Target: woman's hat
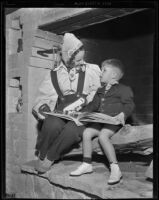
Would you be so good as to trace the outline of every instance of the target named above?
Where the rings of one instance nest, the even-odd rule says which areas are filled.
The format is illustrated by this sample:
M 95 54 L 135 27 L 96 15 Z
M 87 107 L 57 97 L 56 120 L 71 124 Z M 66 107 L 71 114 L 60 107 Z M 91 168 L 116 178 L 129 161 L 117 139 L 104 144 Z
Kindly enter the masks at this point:
M 74 34 L 70 33 L 65 33 L 64 37 L 63 38 L 62 53 L 62 57 L 65 62 L 68 62 L 69 60 L 76 51 L 82 46 L 83 46 L 83 43 L 77 38 L 76 38 Z

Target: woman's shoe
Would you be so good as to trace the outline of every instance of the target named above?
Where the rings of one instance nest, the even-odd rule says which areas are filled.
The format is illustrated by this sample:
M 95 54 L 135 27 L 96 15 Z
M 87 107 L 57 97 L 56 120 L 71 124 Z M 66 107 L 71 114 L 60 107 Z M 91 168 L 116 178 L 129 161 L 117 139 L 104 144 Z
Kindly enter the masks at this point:
M 38 171 L 39 174 L 41 174 L 45 173 L 50 170 L 53 163 L 53 161 L 51 161 L 46 158 L 44 159 L 46 160 L 41 161 L 43 160 L 38 159 L 37 163 L 35 167 L 35 170 Z
M 109 185 L 113 185 L 119 183 L 120 182 L 122 178 L 122 174 L 119 168 L 118 164 L 114 164 L 114 163 L 110 165 L 111 171 L 111 172 L 108 182 Z
M 83 174 L 86 174 L 94 172 L 93 171 L 92 164 L 87 163 L 83 162 L 76 170 L 70 173 L 70 176 L 79 176 Z

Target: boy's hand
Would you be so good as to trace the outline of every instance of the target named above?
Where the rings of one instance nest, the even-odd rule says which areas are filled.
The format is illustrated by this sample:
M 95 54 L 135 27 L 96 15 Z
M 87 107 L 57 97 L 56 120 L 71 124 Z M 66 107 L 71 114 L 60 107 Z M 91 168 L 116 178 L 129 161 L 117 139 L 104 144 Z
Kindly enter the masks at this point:
M 77 111 L 71 110 L 67 110 L 63 111 L 64 114 L 69 115 L 75 115 L 73 114 Z
M 116 116 L 115 117 L 117 121 L 119 121 L 123 126 L 125 123 L 125 116 L 123 112 L 122 112 Z

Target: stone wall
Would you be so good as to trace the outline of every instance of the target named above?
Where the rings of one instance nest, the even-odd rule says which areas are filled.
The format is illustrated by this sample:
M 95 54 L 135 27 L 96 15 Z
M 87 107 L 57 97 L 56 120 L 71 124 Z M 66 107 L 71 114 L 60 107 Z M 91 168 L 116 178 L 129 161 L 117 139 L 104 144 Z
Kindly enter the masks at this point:
M 6 193 L 13 193 L 15 192 L 16 180 L 17 176 L 20 172 L 20 165 L 25 162 L 26 154 L 27 145 L 26 140 L 26 124 L 24 120 L 23 121 L 23 117 L 22 113 L 10 113 L 8 117 L 8 120 L 6 126 Z M 24 151 L 21 150 L 24 149 Z
M 19 166 L 23 163 L 31 159 L 35 159 L 35 154 L 34 150 L 36 142 L 37 132 L 36 126 L 37 122 L 32 115 L 32 109 L 37 92 L 39 86 L 47 71 L 53 67 L 53 57 L 48 59 L 39 58 L 37 52 L 39 48 L 43 50 L 48 49 L 53 47 L 53 44 L 59 44 L 59 41 L 61 41 L 61 36 L 56 37 L 56 35 L 52 33 L 48 34 L 42 31 L 37 31 L 36 20 L 39 16 L 34 13 L 29 13 L 24 10 L 24 13 L 16 12 L 7 16 L 6 19 L 6 72 L 7 70 L 6 77 L 7 81 L 6 90 L 6 98 L 7 102 L 6 111 L 7 116 L 6 117 L 6 193 L 10 194 L 16 191 L 16 186 L 18 174 L 20 173 Z M 18 90 L 20 84 L 21 89 L 22 99 L 22 106 L 20 112 L 16 110 Z M 16 88 L 14 88 L 13 82 L 17 82 L 18 79 L 19 84 Z M 31 19 L 31 23 L 27 22 Z M 19 38 L 21 42 L 19 46 Z

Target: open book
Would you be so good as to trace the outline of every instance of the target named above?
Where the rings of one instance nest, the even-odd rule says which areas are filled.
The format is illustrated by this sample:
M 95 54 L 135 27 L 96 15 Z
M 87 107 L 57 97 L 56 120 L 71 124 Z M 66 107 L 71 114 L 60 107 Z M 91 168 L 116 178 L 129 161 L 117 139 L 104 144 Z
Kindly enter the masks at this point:
M 102 113 L 92 112 L 93 113 L 86 112 L 80 113 L 82 112 L 76 112 L 72 114 L 67 114 L 55 112 L 45 112 L 45 114 L 51 115 L 61 118 L 74 121 L 78 127 L 79 126 L 83 125 L 82 121 L 83 122 L 91 122 L 102 123 L 118 125 L 120 124 L 124 124 L 124 121 L 122 120 L 118 117 L 120 114 L 116 116 L 113 117 Z

